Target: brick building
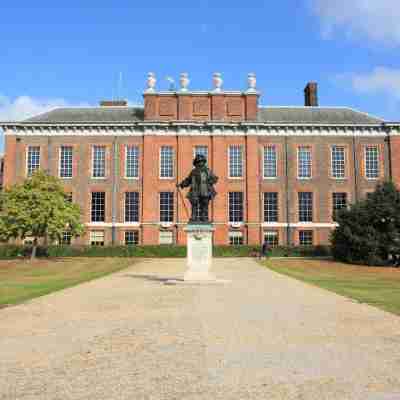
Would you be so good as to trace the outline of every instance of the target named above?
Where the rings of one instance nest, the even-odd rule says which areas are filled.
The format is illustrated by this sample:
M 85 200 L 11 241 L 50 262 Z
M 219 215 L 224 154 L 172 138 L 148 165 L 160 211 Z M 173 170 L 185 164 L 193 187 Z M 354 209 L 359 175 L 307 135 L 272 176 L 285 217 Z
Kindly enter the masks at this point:
M 190 207 L 175 187 L 190 171 L 194 154 L 201 152 L 207 156 L 209 167 L 220 177 L 216 187 L 218 194 L 209 207 L 209 215 L 215 225 L 214 244 L 260 244 L 265 237 L 272 244 L 326 244 L 335 225 L 331 217 L 335 211 L 373 191 L 377 182 L 386 179 L 400 180 L 400 124 L 389 123 L 370 115 L 347 108 L 318 107 L 317 84 L 310 82 L 305 88 L 305 107 L 260 107 L 254 74 L 249 74 L 247 91 L 223 91 L 221 75 L 214 74 L 214 88 L 210 91 L 189 91 L 187 74 L 182 74 L 179 91 L 156 91 L 154 74 L 149 74 L 143 107 L 128 107 L 124 101 L 103 101 L 100 107 L 84 108 L 59 108 L 21 122 L 1 123 L 5 136 L 4 187 L 20 182 L 39 167 L 59 177 L 74 201 L 80 204 L 87 229 L 85 235 L 75 240 L 76 244 L 131 244 L 186 243 L 183 228 L 188 219 L 186 208 Z M 65 241 L 71 240 L 66 232 Z

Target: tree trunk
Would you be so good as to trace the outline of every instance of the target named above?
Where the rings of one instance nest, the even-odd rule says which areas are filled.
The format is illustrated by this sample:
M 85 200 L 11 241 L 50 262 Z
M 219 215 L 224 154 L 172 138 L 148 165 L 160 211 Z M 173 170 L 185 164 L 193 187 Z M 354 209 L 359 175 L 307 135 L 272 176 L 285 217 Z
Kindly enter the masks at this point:
M 35 260 L 36 256 L 37 248 L 37 238 L 34 238 L 32 250 L 30 261 L 31 259 L 31 261 Z

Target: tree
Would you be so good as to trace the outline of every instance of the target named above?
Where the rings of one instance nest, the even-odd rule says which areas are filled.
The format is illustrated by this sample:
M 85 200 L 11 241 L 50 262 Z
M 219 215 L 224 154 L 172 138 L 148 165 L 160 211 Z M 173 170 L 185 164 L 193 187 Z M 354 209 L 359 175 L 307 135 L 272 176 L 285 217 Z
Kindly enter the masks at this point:
M 351 206 L 349 209 L 342 209 L 336 214 L 335 219 L 339 225 L 331 235 L 332 253 L 335 259 L 347 262 L 371 265 L 386 265 L 396 258 L 396 255 L 400 255 L 400 193 L 392 182 L 385 182 L 377 185 L 375 191 L 368 196 L 367 199 L 359 201 Z
M 33 245 L 31 259 L 35 259 L 39 238 L 62 241 L 63 232 L 69 231 L 73 237 L 78 236 L 83 232 L 84 228 L 80 221 L 81 217 L 81 212 L 79 206 L 71 202 L 65 192 L 59 179 L 49 175 L 41 171 L 37 171 L 30 177 L 25 180 L 23 184 L 15 185 L 2 193 L 0 199 L 1 206 L 0 217 L 0 240 L 7 241 L 12 238 L 18 238 L 23 239 L 28 236 L 33 237 Z

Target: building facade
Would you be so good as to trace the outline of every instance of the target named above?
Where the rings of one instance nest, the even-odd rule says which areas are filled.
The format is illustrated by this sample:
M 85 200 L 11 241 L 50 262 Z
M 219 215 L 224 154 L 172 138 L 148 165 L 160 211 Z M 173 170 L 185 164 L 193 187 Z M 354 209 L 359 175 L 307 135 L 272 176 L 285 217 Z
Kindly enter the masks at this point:
M 5 135 L 4 186 L 8 187 L 23 180 L 39 168 L 59 177 L 72 200 L 81 206 L 86 233 L 72 242 L 76 244 L 184 244 L 186 239 L 183 229 L 188 220 L 189 201 L 175 187 L 190 171 L 195 153 L 206 154 L 209 166 L 219 178 L 216 188 L 218 194 L 209 206 L 209 216 L 215 227 L 214 244 L 241 244 L 258 245 L 265 239 L 273 245 L 309 245 L 328 244 L 330 233 L 335 226 L 332 216 L 336 211 L 365 196 L 375 188 L 377 182 L 390 179 L 400 183 L 400 124 L 386 122 L 376 117 L 347 108 L 318 107 L 317 84 L 311 82 L 305 88 L 305 107 L 261 107 L 254 74 L 249 75 L 247 91 L 222 91 L 222 80 L 219 74 L 214 75 L 214 88 L 210 91 L 189 91 L 187 74 L 181 74 L 181 90 L 162 92 L 156 91 L 154 74 L 149 74 L 143 107 L 128 107 L 125 102 L 102 102 L 100 107 L 84 108 L 60 108 L 21 122 L 1 123 Z M 66 231 L 64 241 L 69 244 L 70 239 Z

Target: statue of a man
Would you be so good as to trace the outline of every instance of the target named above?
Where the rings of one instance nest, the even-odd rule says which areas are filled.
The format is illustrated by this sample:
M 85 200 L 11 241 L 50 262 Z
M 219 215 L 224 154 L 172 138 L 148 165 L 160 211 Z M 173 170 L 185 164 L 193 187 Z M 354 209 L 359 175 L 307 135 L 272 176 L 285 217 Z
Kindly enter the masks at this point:
M 213 199 L 217 194 L 213 186 L 217 182 L 218 178 L 207 166 L 206 156 L 197 154 L 193 162 L 194 167 L 190 173 L 181 183 L 177 184 L 178 189 L 179 188 L 191 187 L 186 197 L 190 200 L 192 210 L 191 215 L 190 222 L 208 222 L 208 218 L 207 214 L 209 201 Z M 199 215 L 197 215 L 197 211 L 199 208 Z

